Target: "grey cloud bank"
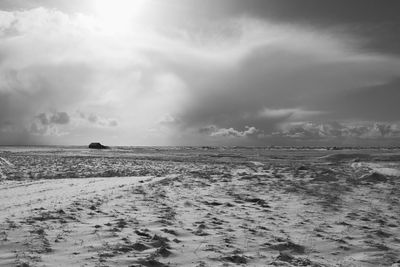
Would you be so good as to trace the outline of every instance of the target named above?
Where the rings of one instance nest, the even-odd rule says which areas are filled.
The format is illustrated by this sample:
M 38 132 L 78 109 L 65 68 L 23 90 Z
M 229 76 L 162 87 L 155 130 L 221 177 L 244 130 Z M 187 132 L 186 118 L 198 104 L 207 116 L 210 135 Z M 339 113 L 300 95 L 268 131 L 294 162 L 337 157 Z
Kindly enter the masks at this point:
M 111 28 L 90 12 L 90 1 L 64 3 L 56 1 L 4 1 L 0 6 L 0 51 L 0 144 L 47 143 L 85 144 L 95 137 L 109 144 L 124 145 L 199 145 L 216 144 L 245 145 L 298 144 L 302 142 L 318 144 L 355 142 L 361 144 L 366 143 L 396 144 L 399 134 L 399 91 L 400 61 L 395 45 L 385 50 L 386 35 L 376 30 L 366 41 L 365 28 L 381 27 L 385 17 L 391 25 L 398 25 L 398 20 L 387 7 L 380 6 L 376 11 L 378 15 L 369 19 L 362 14 L 351 17 L 345 11 L 335 19 L 323 18 L 318 11 L 325 12 L 323 5 L 315 3 L 315 12 L 305 10 L 314 1 L 306 1 L 301 5 L 286 1 L 240 1 L 203 2 L 197 12 L 195 2 L 171 0 L 167 2 L 152 1 L 144 16 Z M 350 27 L 351 22 L 363 26 L 359 33 Z M 364 4 L 356 1 L 348 8 L 353 9 Z M 300 5 L 297 13 L 290 13 L 293 6 Z M 328 1 L 333 10 L 341 5 Z M 164 15 L 153 20 L 152 12 Z M 179 19 L 190 22 L 180 27 Z M 337 31 L 332 28 L 339 27 L 346 30 Z M 384 29 L 394 34 L 390 27 Z M 212 13 L 221 15 L 217 19 Z

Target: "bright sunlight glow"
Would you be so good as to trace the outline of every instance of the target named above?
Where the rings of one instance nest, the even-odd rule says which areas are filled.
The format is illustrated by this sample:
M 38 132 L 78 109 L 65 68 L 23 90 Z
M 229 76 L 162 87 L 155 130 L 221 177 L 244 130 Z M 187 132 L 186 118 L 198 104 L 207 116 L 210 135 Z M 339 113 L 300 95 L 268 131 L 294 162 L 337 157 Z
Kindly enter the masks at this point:
M 122 31 L 130 28 L 130 27 L 135 21 L 140 20 L 140 18 L 143 14 L 146 0 L 96 0 L 94 3 L 95 14 L 105 28 L 114 31 Z

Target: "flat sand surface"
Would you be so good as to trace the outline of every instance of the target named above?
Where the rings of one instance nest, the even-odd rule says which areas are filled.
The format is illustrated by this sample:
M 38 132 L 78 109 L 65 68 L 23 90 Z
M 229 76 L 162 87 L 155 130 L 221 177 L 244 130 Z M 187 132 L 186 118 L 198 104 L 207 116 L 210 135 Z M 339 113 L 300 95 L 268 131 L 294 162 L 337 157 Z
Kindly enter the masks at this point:
M 100 151 L 95 151 L 77 147 L 0 147 L 0 266 L 242 266 L 400 266 L 400 150 L 305 150 L 222 148 L 122 148 Z

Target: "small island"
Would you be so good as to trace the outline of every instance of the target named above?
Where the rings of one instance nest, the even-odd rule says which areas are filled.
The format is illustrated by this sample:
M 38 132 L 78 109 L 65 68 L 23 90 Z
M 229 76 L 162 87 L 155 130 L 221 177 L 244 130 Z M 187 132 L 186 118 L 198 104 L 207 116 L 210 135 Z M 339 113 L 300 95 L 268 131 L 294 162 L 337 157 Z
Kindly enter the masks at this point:
M 105 146 L 98 142 L 92 142 L 94 143 L 90 143 L 88 147 L 90 148 L 88 149 L 109 149 L 109 147 L 107 146 Z

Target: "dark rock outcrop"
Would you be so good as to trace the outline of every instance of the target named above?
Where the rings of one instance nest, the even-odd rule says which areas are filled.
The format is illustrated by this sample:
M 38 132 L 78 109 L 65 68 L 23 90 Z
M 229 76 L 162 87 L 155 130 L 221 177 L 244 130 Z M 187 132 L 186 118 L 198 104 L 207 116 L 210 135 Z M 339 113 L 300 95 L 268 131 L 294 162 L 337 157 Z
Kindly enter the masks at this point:
M 109 147 L 105 146 L 100 143 L 96 143 L 98 142 L 94 143 L 90 143 L 89 148 L 92 149 L 109 149 Z

